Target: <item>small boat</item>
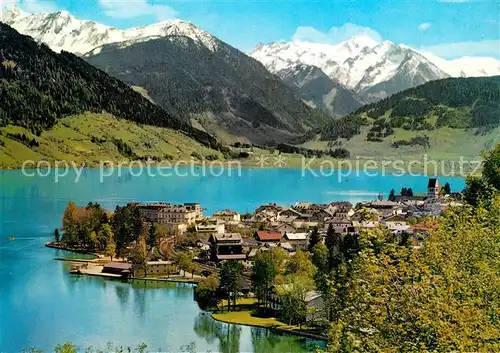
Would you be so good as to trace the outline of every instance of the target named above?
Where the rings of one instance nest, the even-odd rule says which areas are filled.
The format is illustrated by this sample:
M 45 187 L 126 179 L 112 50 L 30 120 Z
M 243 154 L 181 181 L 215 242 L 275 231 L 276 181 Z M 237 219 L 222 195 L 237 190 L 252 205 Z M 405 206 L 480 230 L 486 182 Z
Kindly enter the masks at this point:
M 16 238 L 13 236 L 9 236 L 8 239 L 10 241 L 14 241 Z

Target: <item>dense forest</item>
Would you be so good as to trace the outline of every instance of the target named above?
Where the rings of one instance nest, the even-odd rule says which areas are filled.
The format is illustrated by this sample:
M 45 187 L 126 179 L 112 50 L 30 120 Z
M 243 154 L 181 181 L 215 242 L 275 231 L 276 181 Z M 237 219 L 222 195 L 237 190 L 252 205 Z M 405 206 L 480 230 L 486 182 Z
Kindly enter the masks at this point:
M 120 81 L 95 68 L 76 56 L 67 52 L 55 53 L 45 45 L 36 43 L 32 38 L 22 35 L 7 25 L 0 22 L 0 126 L 11 124 L 22 126 L 39 135 L 41 131 L 52 127 L 62 117 L 87 111 L 96 112 L 107 112 L 121 118 L 136 122 L 179 130 L 203 144 L 216 149 L 221 147 L 215 138 L 205 132 L 192 127 L 181 119 L 172 111 L 166 111 L 152 103 Z
M 339 138 L 350 138 L 361 133 L 361 126 L 368 126 L 370 129 L 367 137 L 369 141 L 381 142 L 384 138 L 394 133 L 394 128 L 400 128 L 411 131 L 422 131 L 431 130 L 442 127 L 474 129 L 479 132 L 485 132 L 500 126 L 500 76 L 493 77 L 467 78 L 451 78 L 434 81 L 400 92 L 378 102 L 364 106 L 353 113 L 343 118 L 332 122 L 313 132 L 309 133 L 301 140 L 305 141 L 320 133 L 321 140 L 335 140 Z

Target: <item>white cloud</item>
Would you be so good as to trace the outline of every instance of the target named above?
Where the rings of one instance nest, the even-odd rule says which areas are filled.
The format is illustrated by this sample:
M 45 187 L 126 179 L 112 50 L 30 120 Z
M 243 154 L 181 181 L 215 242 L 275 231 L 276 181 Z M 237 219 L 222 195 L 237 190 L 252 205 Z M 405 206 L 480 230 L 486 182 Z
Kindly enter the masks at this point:
M 377 41 L 381 41 L 381 35 L 376 31 L 368 27 L 364 27 L 351 23 L 347 23 L 339 27 L 333 27 L 327 32 L 320 31 L 310 26 L 306 26 L 298 27 L 292 38 L 294 40 L 315 42 L 329 44 L 335 44 L 350 39 L 355 36 L 367 36 Z
M 422 47 L 422 50 L 432 53 L 432 54 L 446 58 L 456 58 L 466 56 L 489 56 L 497 58 L 500 58 L 500 40 L 485 40 L 476 42 L 472 41 L 464 42 L 447 43 L 430 46 Z
M 124 19 L 142 16 L 150 16 L 155 17 L 158 21 L 175 18 L 177 15 L 177 11 L 167 5 L 161 4 L 152 4 L 145 0 L 99 0 L 99 4 L 103 8 L 106 15 L 111 18 Z
M 431 24 L 429 23 L 423 23 L 419 25 L 418 28 L 420 31 L 424 31 L 428 30 L 431 26 Z
M 56 12 L 58 9 L 55 1 L 45 0 L 0 0 L 0 3 L 2 3 L 2 9 L 8 8 L 13 6 L 17 6 L 22 10 L 29 13 L 38 13 L 45 12 L 47 13 Z

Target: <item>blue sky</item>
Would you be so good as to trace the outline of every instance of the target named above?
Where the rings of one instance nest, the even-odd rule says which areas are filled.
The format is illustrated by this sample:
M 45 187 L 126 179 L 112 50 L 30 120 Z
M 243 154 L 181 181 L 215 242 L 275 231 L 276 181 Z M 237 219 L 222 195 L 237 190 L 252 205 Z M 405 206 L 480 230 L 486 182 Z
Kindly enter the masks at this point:
M 189 21 L 243 51 L 249 51 L 259 42 L 267 43 L 272 41 L 297 39 L 335 43 L 357 34 L 367 34 L 379 40 L 390 40 L 396 43 L 404 43 L 420 49 L 424 49 L 447 58 L 466 56 L 492 56 L 500 59 L 500 1 L 435 0 L 407 0 L 375 1 L 370 0 L 348 1 L 317 1 L 281 0 L 273 1 L 251 0 L 207 0 L 203 1 L 183 0 L 172 1 L 156 0 L 0 0 L 8 4 L 16 3 L 29 12 L 65 10 L 82 19 L 89 19 L 112 26 L 123 28 L 145 25 L 170 18 L 178 18 Z

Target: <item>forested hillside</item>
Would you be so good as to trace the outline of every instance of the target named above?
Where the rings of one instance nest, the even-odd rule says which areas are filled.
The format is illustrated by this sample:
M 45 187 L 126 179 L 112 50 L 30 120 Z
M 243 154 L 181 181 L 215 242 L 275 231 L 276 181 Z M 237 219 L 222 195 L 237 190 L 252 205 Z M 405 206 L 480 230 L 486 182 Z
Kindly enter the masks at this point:
M 125 84 L 88 64 L 83 60 L 70 53 L 64 52 L 57 54 L 44 45 L 37 43 L 29 37 L 22 35 L 7 25 L 0 22 L 0 127 L 10 124 L 27 128 L 36 135 L 54 126 L 60 118 L 89 111 L 98 113 L 106 112 L 118 117 L 142 124 L 146 124 L 178 130 L 211 148 L 220 148 L 217 140 L 207 133 L 194 128 L 180 119 L 173 111 L 167 111 L 155 105 Z
M 500 126 L 500 76 L 493 77 L 469 78 L 452 78 L 435 81 L 401 92 L 375 103 L 364 106 L 343 119 L 332 122 L 326 125 L 319 131 L 322 140 L 334 140 L 338 138 L 349 138 L 360 133 L 362 125 L 371 127 L 368 140 L 382 139 L 393 134 L 395 128 L 400 128 L 411 131 L 427 131 L 442 127 L 469 129 L 478 129 L 482 133 Z

